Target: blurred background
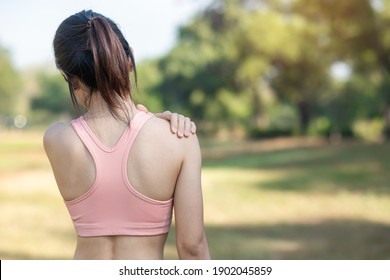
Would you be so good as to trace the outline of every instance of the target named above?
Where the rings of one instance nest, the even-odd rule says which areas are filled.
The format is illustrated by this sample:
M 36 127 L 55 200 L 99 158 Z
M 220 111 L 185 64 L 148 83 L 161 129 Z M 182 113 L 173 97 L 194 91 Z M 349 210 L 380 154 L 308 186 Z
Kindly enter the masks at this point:
M 214 259 L 390 259 L 390 60 L 390 0 L 191 0 L 99 1 L 8 1 L 0 0 L 0 259 L 69 259 L 73 257 L 75 235 L 71 221 L 58 191 L 42 146 L 42 135 L 47 126 L 59 120 L 69 120 L 75 116 L 69 97 L 67 85 L 53 63 L 52 40 L 56 29 L 63 19 L 83 9 L 92 9 L 113 19 L 119 26 L 135 51 L 138 74 L 138 89 L 133 95 L 137 103 L 143 103 L 151 112 L 174 111 L 188 116 L 196 122 L 203 155 L 203 182 L 206 230 L 212 255 Z M 172 230 L 165 253 L 167 259 L 177 258 Z

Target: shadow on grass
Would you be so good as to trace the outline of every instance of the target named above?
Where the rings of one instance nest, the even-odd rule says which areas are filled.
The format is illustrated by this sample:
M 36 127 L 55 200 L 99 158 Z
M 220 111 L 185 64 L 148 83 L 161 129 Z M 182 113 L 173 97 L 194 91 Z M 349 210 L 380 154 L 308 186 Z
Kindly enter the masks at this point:
M 295 224 L 283 223 L 268 225 L 242 225 L 220 226 L 206 225 L 206 232 L 211 253 L 213 259 L 264 259 L 287 260 L 297 260 L 306 259 L 310 260 L 345 259 L 357 260 L 362 259 L 390 259 L 390 225 L 362 220 L 355 220 L 339 219 L 337 220 L 327 220 L 315 223 L 299 223 Z M 50 253 L 50 255 L 37 251 L 32 253 L 28 252 L 9 251 L 0 249 L 0 259 L 30 260 L 35 259 L 43 260 L 52 259 L 71 259 L 73 255 L 67 255 L 59 251 Z M 175 244 L 175 229 L 172 228 L 167 241 L 165 255 L 167 259 L 177 259 Z M 69 231 L 64 231 L 62 237 L 70 240 L 74 234 Z
M 349 191 L 366 192 L 385 194 L 390 194 L 390 159 L 389 155 L 390 143 L 374 145 L 356 144 L 334 146 L 327 146 L 300 148 L 296 148 L 274 151 L 230 156 L 217 160 L 204 160 L 203 168 L 218 169 L 222 168 L 227 169 L 245 169 L 265 171 L 279 171 L 283 173 L 279 178 L 268 182 L 260 182 L 255 186 L 265 189 L 274 189 L 286 191 L 300 191 L 319 190 L 323 192 L 345 189 Z
M 351 162 L 356 163 L 361 160 L 373 161 L 384 164 L 390 168 L 389 149 L 390 151 L 390 142 L 380 144 L 345 144 L 336 146 L 326 145 L 316 147 L 296 148 L 289 148 L 281 150 L 269 151 L 262 152 L 254 151 L 250 153 L 245 153 L 237 155 L 230 155 L 226 152 L 226 156 L 216 160 L 208 159 L 206 154 L 203 166 L 210 168 L 224 168 L 228 167 L 241 168 L 260 168 L 264 169 L 283 168 L 309 167 L 315 164 L 319 166 L 341 162 Z
M 390 225 L 383 224 L 360 220 L 327 220 L 319 223 L 307 224 L 303 223 L 297 224 L 253 225 L 227 226 L 207 226 L 206 231 L 209 245 L 213 259 L 272 259 L 295 260 L 307 259 L 322 260 L 331 259 L 335 260 L 344 259 L 356 260 L 361 259 L 390 259 Z M 174 230 L 168 239 L 167 246 L 174 246 Z M 166 258 L 177 258 L 169 254 Z

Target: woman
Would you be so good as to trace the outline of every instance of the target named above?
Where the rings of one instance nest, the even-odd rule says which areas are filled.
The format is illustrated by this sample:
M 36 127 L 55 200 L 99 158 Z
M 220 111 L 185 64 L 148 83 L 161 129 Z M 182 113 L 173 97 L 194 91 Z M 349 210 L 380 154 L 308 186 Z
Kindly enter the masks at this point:
M 138 110 L 131 98 L 131 82 L 129 73 L 133 72 L 136 80 L 136 69 L 132 51 L 116 24 L 102 15 L 91 11 L 82 11 L 64 20 L 58 28 L 53 42 L 56 64 L 68 83 L 72 102 L 77 109 L 79 103 L 86 109 L 86 113 L 69 124 L 56 124 L 48 128 L 44 136 L 44 147 L 51 164 L 57 184 L 73 221 L 77 234 L 77 243 L 74 259 L 162 259 L 164 247 L 170 227 L 173 207 L 175 212 L 176 242 L 179 259 L 209 259 L 210 255 L 204 230 L 202 194 L 200 177 L 201 165 L 201 155 L 196 135 L 189 137 L 177 137 L 171 133 L 168 122 L 149 113 Z M 177 123 L 177 115 L 168 114 L 164 117 L 173 119 L 173 127 L 179 122 L 179 130 L 189 130 L 189 121 L 184 125 L 182 116 Z

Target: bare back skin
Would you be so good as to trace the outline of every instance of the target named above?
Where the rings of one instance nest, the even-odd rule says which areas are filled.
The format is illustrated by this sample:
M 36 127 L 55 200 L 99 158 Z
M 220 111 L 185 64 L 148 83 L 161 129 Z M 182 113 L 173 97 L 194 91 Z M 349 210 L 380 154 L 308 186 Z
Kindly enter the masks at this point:
M 201 159 L 199 145 L 196 135 L 186 138 L 179 138 L 171 132 L 168 121 L 157 118 L 150 118 L 143 127 L 137 137 L 129 153 L 127 168 L 129 181 L 136 190 L 146 196 L 158 200 L 167 200 L 174 197 L 174 204 L 178 254 L 181 259 L 201 258 L 206 259 L 210 257 L 204 232 L 202 196 L 200 178 Z M 93 158 L 69 123 L 60 123 L 50 126 L 44 135 L 44 145 L 60 192 L 65 202 L 79 197 L 88 191 L 95 180 L 96 172 Z M 164 255 L 164 250 L 167 234 L 151 236 L 117 236 L 77 237 L 77 244 L 74 259 L 162 259 Z M 107 147 L 113 147 L 117 142 L 124 131 L 126 124 L 111 117 L 85 119 L 88 125 L 101 142 Z

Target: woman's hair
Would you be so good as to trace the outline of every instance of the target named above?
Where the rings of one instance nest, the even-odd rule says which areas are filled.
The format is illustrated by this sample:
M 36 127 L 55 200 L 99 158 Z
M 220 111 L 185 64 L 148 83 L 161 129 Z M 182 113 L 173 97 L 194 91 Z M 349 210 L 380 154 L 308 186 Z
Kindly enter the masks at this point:
M 63 72 L 68 83 L 72 102 L 75 108 L 79 113 L 79 107 L 72 82 L 72 77 L 76 77 L 90 89 L 89 99 L 87 99 L 88 105 L 94 92 L 99 91 L 102 97 L 109 107 L 111 113 L 114 117 L 122 119 L 119 112 L 125 110 L 124 101 L 127 97 L 131 97 L 131 83 L 129 73 L 129 58 L 131 61 L 136 84 L 137 82 L 137 76 L 134 57 L 131 48 L 116 24 L 108 18 L 95 12 L 84 10 L 67 18 L 61 23 L 56 32 L 53 43 L 55 59 L 57 67 Z

